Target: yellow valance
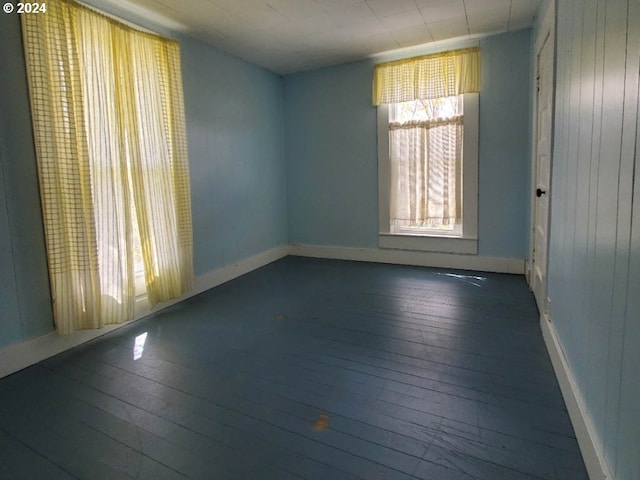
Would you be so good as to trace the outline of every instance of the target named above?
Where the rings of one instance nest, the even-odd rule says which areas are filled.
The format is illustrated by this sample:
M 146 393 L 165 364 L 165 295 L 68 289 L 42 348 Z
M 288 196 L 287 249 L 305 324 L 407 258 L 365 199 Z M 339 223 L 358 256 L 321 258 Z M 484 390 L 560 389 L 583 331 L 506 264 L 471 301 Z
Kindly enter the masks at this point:
M 455 50 L 379 64 L 375 66 L 373 84 L 373 105 L 405 102 L 420 99 L 429 99 L 459 95 L 465 93 L 478 92 L 480 80 L 479 47 L 474 47 L 463 49 Z

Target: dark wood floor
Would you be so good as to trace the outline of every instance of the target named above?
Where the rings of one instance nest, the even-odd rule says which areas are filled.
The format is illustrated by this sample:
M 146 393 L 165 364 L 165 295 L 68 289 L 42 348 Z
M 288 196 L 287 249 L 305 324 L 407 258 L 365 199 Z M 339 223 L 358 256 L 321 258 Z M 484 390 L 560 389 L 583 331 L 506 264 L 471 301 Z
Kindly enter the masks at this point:
M 80 347 L 0 380 L 0 479 L 107 479 L 136 478 L 384 480 L 423 479 L 587 479 L 587 475 L 541 336 L 536 308 L 522 276 L 516 276 L 289 257 Z M 134 361 L 135 337 L 148 333 L 141 357 Z

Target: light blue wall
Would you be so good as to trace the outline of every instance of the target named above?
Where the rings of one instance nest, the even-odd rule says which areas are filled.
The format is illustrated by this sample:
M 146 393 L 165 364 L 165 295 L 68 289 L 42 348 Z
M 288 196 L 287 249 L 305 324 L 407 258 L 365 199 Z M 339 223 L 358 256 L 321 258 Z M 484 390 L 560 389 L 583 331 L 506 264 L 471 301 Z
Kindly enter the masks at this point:
M 346 246 L 351 247 L 377 247 L 377 173 L 376 110 L 371 105 L 372 64 L 368 62 L 357 62 L 341 66 L 285 76 L 285 149 L 286 153 L 289 226 L 289 239 L 291 243 Z
M 18 298 L 13 258 L 12 240 L 10 235 L 10 231 L 8 215 L 8 207 L 4 190 L 4 177 L 0 163 L 0 286 L 0 313 L 0 338 L 8 342 L 18 341 L 22 336 L 21 327 L 19 322 L 7 320 L 19 318 L 19 313 Z M 0 162 L 2 157 L 2 150 L 0 150 Z
M 0 18 L 0 131 L 0 240 L 0 346 L 39 336 L 51 331 L 53 327 L 39 195 L 25 72 L 21 42 L 21 32 L 17 16 L 2 14 Z
M 615 478 L 619 480 L 636 480 L 640 478 L 640 249 L 640 184 L 638 103 L 639 99 L 640 3 L 636 0 L 587 0 L 580 2 L 560 0 L 558 4 L 557 45 L 557 76 L 554 162 L 551 192 L 551 222 L 548 276 L 551 318 L 595 431 L 596 439 Z
M 530 173 L 531 157 L 529 144 L 530 140 L 530 74 L 531 30 L 525 30 L 487 38 L 480 42 L 482 61 L 482 83 L 480 95 L 480 123 L 479 174 L 479 205 L 478 254 L 484 256 L 527 258 L 529 253 L 530 201 Z
M 217 50 L 189 37 L 180 36 L 192 195 L 195 270 L 198 275 L 287 243 L 286 187 L 283 135 L 283 85 L 280 77 Z M 2 14 L 0 18 L 0 51 L 1 57 L 0 122 L 0 268 L 0 347 L 52 332 L 52 322 L 33 146 L 18 17 Z M 96 6 L 164 34 L 171 32 L 124 12 L 111 9 L 97 0 Z
M 285 117 L 289 230 L 290 243 L 374 248 L 378 245 L 376 109 L 371 106 L 371 89 L 373 61 L 363 61 L 345 65 L 285 76 Z M 479 255 L 524 258 L 528 255 L 529 222 L 530 160 L 529 146 L 530 50 L 531 31 L 526 30 L 480 40 L 482 63 L 482 84 L 480 96 L 479 195 Z
M 286 182 L 283 140 L 283 98 L 282 81 L 280 77 L 186 37 L 181 42 L 192 194 L 194 238 L 194 257 L 196 276 L 288 242 L 286 207 Z

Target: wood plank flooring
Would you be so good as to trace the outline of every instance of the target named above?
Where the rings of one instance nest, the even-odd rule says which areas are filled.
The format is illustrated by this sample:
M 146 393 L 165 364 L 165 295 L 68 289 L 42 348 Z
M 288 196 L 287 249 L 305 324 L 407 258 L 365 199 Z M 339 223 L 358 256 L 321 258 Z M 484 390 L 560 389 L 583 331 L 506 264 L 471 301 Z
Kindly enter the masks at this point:
M 522 276 L 517 276 L 288 257 L 108 335 L 0 380 L 0 479 L 308 479 L 313 480 L 498 479 L 587 479 L 585 468 L 542 340 L 535 303 Z M 143 349 L 134 343 L 147 333 Z

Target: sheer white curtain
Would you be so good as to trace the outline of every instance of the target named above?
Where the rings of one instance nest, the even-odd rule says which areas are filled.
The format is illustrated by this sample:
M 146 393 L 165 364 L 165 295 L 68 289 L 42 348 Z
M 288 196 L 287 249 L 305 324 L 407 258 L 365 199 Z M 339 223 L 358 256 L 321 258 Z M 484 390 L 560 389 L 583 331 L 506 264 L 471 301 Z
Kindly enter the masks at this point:
M 404 231 L 433 229 L 454 231 L 461 224 L 462 210 L 462 145 L 463 131 L 462 100 L 459 96 L 439 99 L 421 100 L 389 105 L 389 133 L 391 166 L 390 219 L 392 231 Z

